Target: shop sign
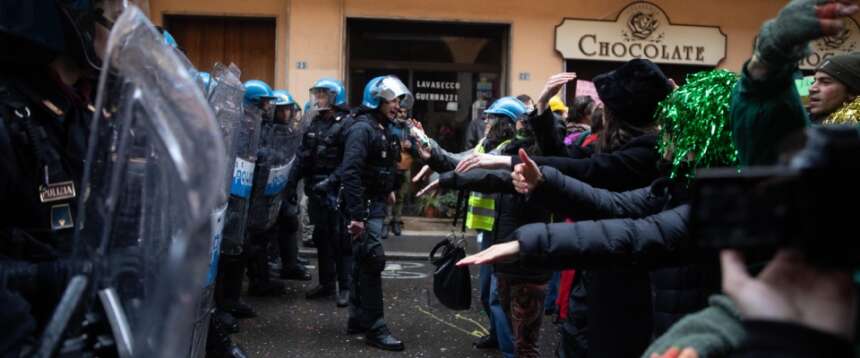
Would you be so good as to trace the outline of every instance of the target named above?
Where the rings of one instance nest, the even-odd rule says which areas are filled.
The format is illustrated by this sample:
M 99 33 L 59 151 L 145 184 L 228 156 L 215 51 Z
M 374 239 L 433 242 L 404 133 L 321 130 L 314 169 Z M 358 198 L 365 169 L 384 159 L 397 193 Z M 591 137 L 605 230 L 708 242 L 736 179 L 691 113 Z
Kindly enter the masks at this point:
M 860 44 L 860 27 L 855 19 L 849 18 L 845 23 L 845 29 L 837 35 L 824 37 L 814 41 L 811 44 L 812 53 L 800 63 L 800 68 L 806 70 L 814 70 L 828 58 L 837 55 L 850 53 L 858 50 L 858 44 Z
M 453 102 L 459 102 L 459 91 L 461 87 L 460 83 L 456 81 L 442 81 L 417 79 L 415 82 L 415 99 L 418 101 L 430 101 Z
M 672 24 L 664 11 L 655 4 L 643 1 L 633 3 L 624 8 L 615 20 L 566 19 L 556 27 L 556 49 L 566 59 L 608 61 L 625 61 L 637 58 L 646 58 L 656 63 L 716 66 L 726 57 L 727 36 L 716 26 L 686 25 Z

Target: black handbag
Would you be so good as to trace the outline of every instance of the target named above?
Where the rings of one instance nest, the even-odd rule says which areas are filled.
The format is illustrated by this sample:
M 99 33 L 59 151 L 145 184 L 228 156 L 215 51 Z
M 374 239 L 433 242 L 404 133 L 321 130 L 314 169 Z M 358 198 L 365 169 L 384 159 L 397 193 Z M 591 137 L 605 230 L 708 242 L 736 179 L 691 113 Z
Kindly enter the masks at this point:
M 456 263 L 466 257 L 464 246 L 459 245 L 466 241 L 462 238 L 455 243 L 452 239 L 456 240 L 456 235 L 452 233 L 451 237 L 436 244 L 430 253 L 430 260 L 436 268 L 433 277 L 433 291 L 438 300 L 446 307 L 453 310 L 468 310 L 471 305 L 471 278 L 468 266 L 457 267 Z M 453 225 L 456 227 L 460 212 L 461 204 L 464 204 L 465 193 L 461 191 L 458 198 L 457 209 Z M 436 254 L 441 248 L 441 255 L 437 259 Z M 462 228 L 465 232 L 465 219 Z
M 446 239 L 436 244 L 430 254 L 430 260 L 436 268 L 433 275 L 433 291 L 438 300 L 446 307 L 453 310 L 468 310 L 471 305 L 471 278 L 468 266 L 458 267 L 455 264 L 466 256 L 464 248 L 455 244 L 448 239 Z M 441 256 L 435 258 L 435 254 L 441 249 Z

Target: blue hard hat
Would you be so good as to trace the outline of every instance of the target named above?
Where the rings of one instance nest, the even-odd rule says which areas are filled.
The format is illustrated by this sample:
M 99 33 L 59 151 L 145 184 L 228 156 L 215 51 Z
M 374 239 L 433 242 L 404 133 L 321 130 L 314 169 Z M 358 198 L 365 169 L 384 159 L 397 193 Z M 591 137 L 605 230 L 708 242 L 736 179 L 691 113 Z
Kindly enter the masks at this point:
M 408 89 L 397 77 L 389 75 L 390 76 L 381 76 L 373 78 L 365 87 L 363 95 L 362 105 L 373 110 L 379 107 L 380 99 L 391 101 L 397 98 L 401 98 L 401 108 L 411 109 L 414 99 L 412 93 Z
M 518 120 L 520 116 L 524 115 L 527 111 L 526 105 L 515 97 L 511 96 L 506 97 L 503 97 L 492 103 L 488 109 L 483 112 L 486 114 L 490 114 L 508 117 L 514 121 Z
M 175 39 L 168 31 L 164 30 L 162 32 L 164 43 L 172 47 L 173 48 L 178 48 L 178 44 Z
M 286 106 L 293 105 L 297 106 L 297 104 L 293 97 L 289 93 L 287 90 L 274 90 L 272 93 L 273 97 L 275 97 L 273 104 L 277 106 Z
M 264 82 L 259 80 L 249 80 L 244 83 L 245 91 L 244 100 L 248 102 L 254 103 L 258 103 L 262 100 L 269 99 L 274 99 L 272 94 L 272 90 L 270 86 Z
M 337 106 L 344 106 L 346 103 L 346 91 L 344 86 L 342 82 L 338 80 L 329 78 L 322 78 L 314 83 L 314 85 L 309 89 L 312 91 L 318 89 L 325 89 L 335 94 L 334 98 L 332 103 Z

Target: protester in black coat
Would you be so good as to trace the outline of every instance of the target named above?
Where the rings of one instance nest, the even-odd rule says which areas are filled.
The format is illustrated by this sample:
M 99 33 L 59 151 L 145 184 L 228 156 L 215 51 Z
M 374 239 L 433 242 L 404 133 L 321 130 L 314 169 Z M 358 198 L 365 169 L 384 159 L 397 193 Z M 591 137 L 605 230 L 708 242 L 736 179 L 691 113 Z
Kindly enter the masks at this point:
M 494 266 L 494 273 L 498 279 L 498 287 L 501 304 L 512 327 L 517 355 L 521 357 L 539 356 L 540 352 L 538 344 L 540 328 L 543 314 L 543 304 L 546 287 L 552 272 L 541 269 L 528 269 L 516 264 L 499 263 Z M 511 238 L 510 234 L 524 224 L 544 222 L 549 220 L 549 213 L 538 203 L 529 204 L 525 197 L 514 190 L 510 170 L 495 170 L 477 169 L 463 173 L 451 171 L 442 174 L 436 183 L 431 184 L 431 188 L 439 187 L 443 188 L 494 194 L 495 216 L 493 229 L 485 234 L 484 238 L 493 244 L 505 242 Z M 531 141 L 514 141 L 511 146 L 513 152 L 522 145 L 527 145 Z M 518 314 L 512 314 L 512 310 L 516 310 Z

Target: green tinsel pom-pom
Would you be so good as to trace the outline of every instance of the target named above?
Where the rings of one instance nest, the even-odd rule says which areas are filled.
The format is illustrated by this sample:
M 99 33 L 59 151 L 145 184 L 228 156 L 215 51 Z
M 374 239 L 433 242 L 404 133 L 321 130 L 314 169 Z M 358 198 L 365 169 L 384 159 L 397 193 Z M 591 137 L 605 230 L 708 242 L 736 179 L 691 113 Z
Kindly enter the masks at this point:
M 690 179 L 694 176 L 696 168 L 737 165 L 737 152 L 731 137 L 731 125 L 729 115 L 732 94 L 732 90 L 738 79 L 737 75 L 729 71 L 719 69 L 691 74 L 687 78 L 687 83 L 674 91 L 660 103 L 656 116 L 660 127 L 660 141 L 657 147 L 664 158 L 671 161 L 670 178 L 676 178 L 680 175 Z

